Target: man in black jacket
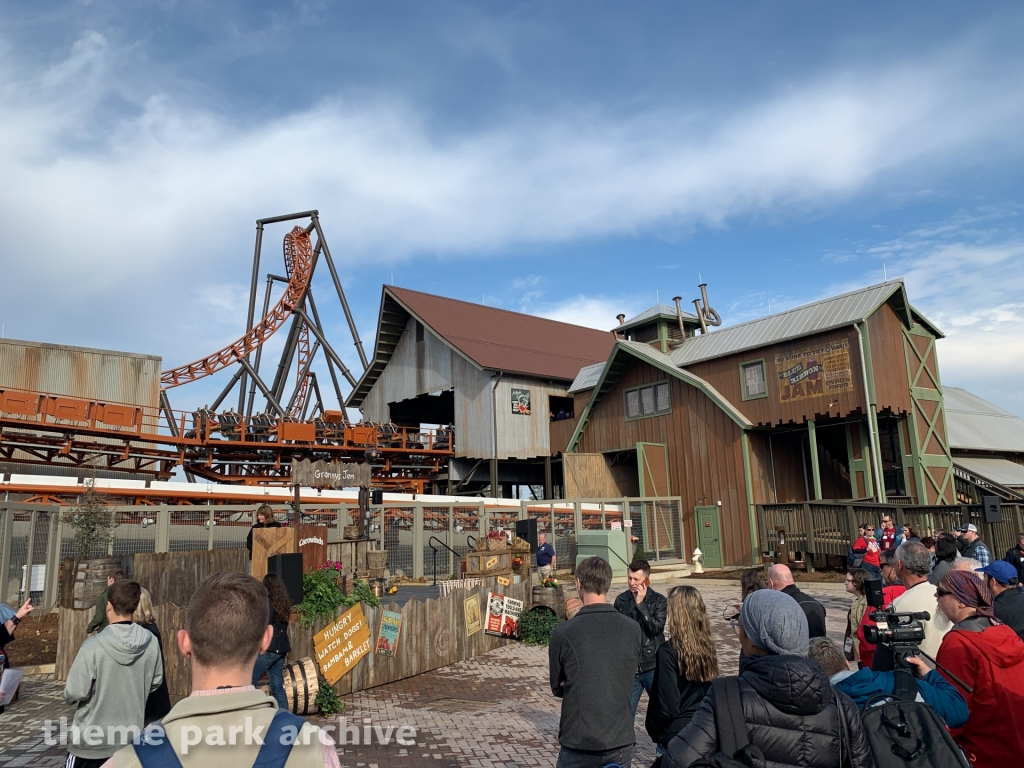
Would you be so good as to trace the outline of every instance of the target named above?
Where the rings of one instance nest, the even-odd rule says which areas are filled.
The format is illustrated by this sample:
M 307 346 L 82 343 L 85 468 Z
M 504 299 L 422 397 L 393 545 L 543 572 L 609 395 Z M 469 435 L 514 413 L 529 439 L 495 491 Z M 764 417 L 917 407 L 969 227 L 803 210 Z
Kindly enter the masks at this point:
M 647 561 L 638 559 L 630 563 L 627 569 L 628 590 L 618 595 L 614 603 L 615 610 L 639 623 L 643 636 L 643 644 L 639 665 L 635 675 L 631 703 L 631 710 L 634 718 L 643 691 L 647 691 L 650 698 L 655 672 L 657 650 L 664 641 L 664 633 L 667 616 L 667 598 L 649 587 L 650 566 Z
M 769 568 L 767 575 L 768 585 L 774 590 L 779 591 L 792 597 L 800 606 L 806 614 L 809 634 L 809 638 L 826 637 L 826 630 L 825 623 L 826 611 L 823 605 L 812 597 L 804 593 L 797 588 L 791 571 L 786 565 L 777 564 Z
M 1018 591 L 1018 580 L 1016 572 L 1012 565 L 1000 559 L 987 566 L 976 571 L 984 575 L 986 584 L 994 597 L 992 608 L 995 617 L 1012 629 L 1024 640 L 1024 594 Z
M 576 566 L 576 584 L 583 606 L 573 619 L 557 625 L 552 632 L 549 647 L 550 686 L 554 695 L 562 699 L 559 733 L 560 752 L 556 768 L 597 768 L 612 763 L 627 767 L 631 764 L 635 734 L 628 703 L 640 657 L 642 636 L 639 625 L 616 612 L 606 599 L 612 576 L 611 566 L 601 558 L 589 557 Z
M 1011 564 L 1017 571 L 1019 585 L 1024 585 L 1024 533 L 1018 533 L 1018 545 L 1008 550 L 1004 558 L 1004 560 Z

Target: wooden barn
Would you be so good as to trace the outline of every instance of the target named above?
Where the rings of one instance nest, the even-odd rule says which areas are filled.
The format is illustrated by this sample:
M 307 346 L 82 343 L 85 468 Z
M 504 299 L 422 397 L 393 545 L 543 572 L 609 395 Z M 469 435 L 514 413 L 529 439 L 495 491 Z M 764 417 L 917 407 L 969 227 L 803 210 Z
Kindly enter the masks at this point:
M 953 472 L 935 343 L 942 333 L 912 307 L 902 281 L 890 281 L 745 323 L 694 335 L 694 316 L 657 308 L 620 325 L 614 347 L 603 363 L 583 368 L 568 391 L 574 397 L 573 419 L 551 424 L 553 450 L 563 449 L 566 497 L 680 496 L 687 541 L 697 541 L 709 566 L 759 561 L 755 509 L 756 504 L 832 499 L 924 504 L 955 504 Z
M 360 410 L 365 421 L 405 426 L 452 425 L 455 454 L 447 475 L 436 478 L 436 491 L 510 497 L 515 486 L 543 487 L 545 498 L 553 498 L 552 452 L 549 423 L 568 423 L 575 413 L 568 389 L 582 367 L 606 360 L 616 341 L 611 333 L 397 287 L 384 286 L 378 323 L 374 358 L 345 404 Z

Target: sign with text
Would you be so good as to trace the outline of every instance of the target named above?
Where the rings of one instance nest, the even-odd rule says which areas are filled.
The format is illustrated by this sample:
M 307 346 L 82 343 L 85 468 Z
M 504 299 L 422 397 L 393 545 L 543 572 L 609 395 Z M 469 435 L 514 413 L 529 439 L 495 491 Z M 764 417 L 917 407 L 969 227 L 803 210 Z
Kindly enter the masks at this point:
M 511 397 L 512 413 L 519 415 L 531 415 L 531 394 L 529 389 L 511 388 Z
M 519 621 L 523 606 L 523 601 L 497 593 L 489 592 L 487 601 L 488 607 L 488 613 L 486 621 L 485 633 L 510 638 L 519 639 Z
M 352 669 L 358 661 L 370 651 L 372 641 L 369 626 L 360 604 L 356 604 L 333 623 L 314 636 L 314 652 L 322 674 L 329 684 L 333 685 Z
M 370 487 L 372 475 L 371 466 L 366 463 L 352 463 L 317 461 L 303 460 L 292 460 L 291 468 L 292 484 L 307 487 L 340 489 L 350 487 Z
M 786 355 L 777 355 L 774 360 L 779 382 L 779 401 L 784 403 L 854 390 L 848 340 L 844 339 Z
M 383 611 L 380 629 L 376 646 L 376 653 L 381 655 L 394 656 L 396 652 L 402 623 L 402 613 L 390 611 Z
M 466 628 L 466 636 L 469 637 L 482 629 L 482 623 L 479 600 L 479 595 L 474 594 L 464 600 L 464 609 Z

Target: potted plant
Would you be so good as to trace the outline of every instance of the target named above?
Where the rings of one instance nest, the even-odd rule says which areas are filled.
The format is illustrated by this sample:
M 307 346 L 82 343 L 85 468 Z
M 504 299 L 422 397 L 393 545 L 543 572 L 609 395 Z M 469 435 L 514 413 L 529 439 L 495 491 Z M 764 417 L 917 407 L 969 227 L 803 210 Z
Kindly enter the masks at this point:
M 74 530 L 74 547 L 78 556 L 75 571 L 73 594 L 62 598 L 62 605 L 80 610 L 93 607 L 97 598 L 107 587 L 107 577 L 121 567 L 119 558 L 108 556 L 107 552 L 118 522 L 115 510 L 108 504 L 108 500 L 95 489 L 95 473 L 85 481 L 86 489 L 78 504 L 65 511 L 63 521 Z M 96 552 L 102 552 L 101 556 L 92 556 Z

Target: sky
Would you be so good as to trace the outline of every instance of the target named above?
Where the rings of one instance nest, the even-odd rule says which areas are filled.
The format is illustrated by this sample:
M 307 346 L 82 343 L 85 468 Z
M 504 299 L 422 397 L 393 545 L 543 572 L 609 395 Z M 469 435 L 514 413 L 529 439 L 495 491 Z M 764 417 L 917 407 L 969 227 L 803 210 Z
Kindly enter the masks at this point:
M 383 284 L 388 283 L 605 329 L 661 300 L 696 298 L 701 279 L 727 325 L 895 277 L 904 277 L 912 303 L 947 334 L 939 344 L 941 377 L 1024 417 L 1024 142 L 1024 7 L 1011 3 L 827 4 L 804 2 L 698 3 L 388 2 L 0 2 L 0 329 L 5 337 L 158 354 L 167 368 L 205 356 L 243 334 L 257 218 L 316 208 L 364 343 L 371 348 Z M 327 270 L 318 269 L 313 290 L 332 345 L 358 373 L 360 367 Z M 223 374 L 170 392 L 178 409 L 211 402 L 227 380 Z M 282 273 L 283 224 L 266 228 L 262 270 Z M 284 339 L 267 342 L 271 360 Z

